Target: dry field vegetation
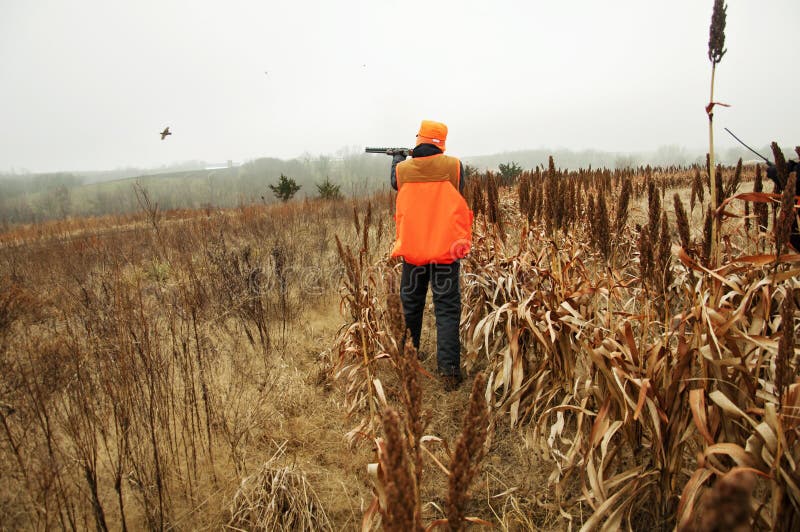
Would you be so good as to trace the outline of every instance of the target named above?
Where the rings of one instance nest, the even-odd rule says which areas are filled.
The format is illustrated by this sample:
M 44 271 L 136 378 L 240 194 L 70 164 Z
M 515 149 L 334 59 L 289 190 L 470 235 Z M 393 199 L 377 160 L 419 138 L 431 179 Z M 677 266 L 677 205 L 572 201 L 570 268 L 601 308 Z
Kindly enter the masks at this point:
M 491 525 L 502 530 L 712 529 L 709 524 L 779 530 L 800 529 L 800 385 L 795 341 L 800 290 L 800 257 L 783 245 L 793 217 L 792 197 L 765 193 L 761 168 L 719 168 L 721 209 L 711 214 L 706 168 L 560 171 L 551 166 L 526 172 L 511 184 L 490 173 L 470 179 L 466 196 L 476 214 L 473 251 L 463 263 L 463 360 L 469 377 L 459 391 L 446 394 L 435 377 L 435 356 L 419 357 L 404 337 L 398 293 L 399 265 L 387 257 L 394 230 L 388 194 L 346 202 L 311 201 L 233 209 L 160 213 L 143 188 L 137 191 L 142 213 L 125 219 L 101 218 L 10 229 L 0 237 L 0 529 L 113 529 L 422 530 L 433 526 L 453 530 Z M 427 312 L 421 352 L 435 352 L 434 328 Z M 721 238 L 716 265 L 711 239 L 714 222 Z

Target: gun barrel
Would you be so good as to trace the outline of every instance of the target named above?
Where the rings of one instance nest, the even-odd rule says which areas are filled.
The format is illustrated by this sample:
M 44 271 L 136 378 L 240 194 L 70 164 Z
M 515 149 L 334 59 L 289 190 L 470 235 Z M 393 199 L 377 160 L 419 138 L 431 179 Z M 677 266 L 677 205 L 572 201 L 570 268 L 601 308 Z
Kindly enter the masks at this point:
M 396 147 L 368 147 L 364 149 L 366 153 L 381 153 L 393 156 L 397 154 L 401 154 L 407 156 L 409 156 L 412 150 L 408 148 Z
M 736 140 L 746 148 L 753 153 L 761 158 L 769 165 L 774 165 L 771 161 L 759 153 L 746 144 L 734 134 L 731 130 L 726 127 L 725 130 Z

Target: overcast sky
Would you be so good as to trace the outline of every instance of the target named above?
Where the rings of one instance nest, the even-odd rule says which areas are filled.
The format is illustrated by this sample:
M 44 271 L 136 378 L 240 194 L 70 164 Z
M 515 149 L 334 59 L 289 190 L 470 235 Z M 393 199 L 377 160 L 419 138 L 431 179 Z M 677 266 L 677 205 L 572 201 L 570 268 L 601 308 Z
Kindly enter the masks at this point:
M 448 152 L 461 157 L 530 148 L 558 148 L 639 151 L 670 144 L 702 149 L 707 143 L 707 120 L 703 109 L 709 98 L 710 64 L 706 54 L 713 0 L 431 1 L 343 1 L 0 0 L 0 170 L 56 171 L 153 166 L 194 159 L 239 162 L 263 156 L 290 158 L 306 153 L 331 154 L 368 145 L 411 145 L 421 118 L 439 120 L 449 125 Z M 800 0 L 729 0 L 726 35 L 727 53 L 717 69 L 716 99 L 733 107 L 716 111 L 718 148 L 733 144 L 721 127 L 729 127 L 751 145 L 762 146 L 775 139 L 785 148 L 800 144 Z M 175 134 L 161 142 L 158 132 L 167 125 Z

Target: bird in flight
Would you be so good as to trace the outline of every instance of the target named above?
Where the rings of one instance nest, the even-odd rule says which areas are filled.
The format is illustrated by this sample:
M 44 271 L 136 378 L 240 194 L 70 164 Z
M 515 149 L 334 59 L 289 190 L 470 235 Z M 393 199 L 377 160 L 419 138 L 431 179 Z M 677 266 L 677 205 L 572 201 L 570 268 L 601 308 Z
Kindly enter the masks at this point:
M 161 140 L 163 140 L 167 137 L 166 136 L 173 134 L 169 131 L 169 127 L 168 126 L 160 133 L 161 137 Z

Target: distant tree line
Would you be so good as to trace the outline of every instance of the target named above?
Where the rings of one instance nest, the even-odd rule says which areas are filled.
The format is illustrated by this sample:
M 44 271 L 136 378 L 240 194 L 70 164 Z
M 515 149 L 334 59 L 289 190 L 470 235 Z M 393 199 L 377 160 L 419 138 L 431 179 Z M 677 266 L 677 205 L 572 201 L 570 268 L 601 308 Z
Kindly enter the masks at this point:
M 56 173 L 25 175 L 0 175 L 0 226 L 18 223 L 29 223 L 72 216 L 81 216 L 130 213 L 140 209 L 132 187 L 137 182 L 146 187 L 151 198 L 163 210 L 182 208 L 232 207 L 263 201 L 280 201 L 268 186 L 278 184 L 282 175 L 292 180 L 299 188 L 290 196 L 298 199 L 353 197 L 388 188 L 390 158 L 377 154 L 364 154 L 360 148 L 345 148 L 333 155 L 314 156 L 308 153 L 293 159 L 259 158 L 231 168 L 195 169 L 203 164 L 196 161 L 170 166 L 170 172 L 141 171 L 137 176 L 127 177 L 133 170 L 85 173 Z M 589 150 L 580 151 L 560 150 L 524 150 L 484 156 L 462 158 L 470 174 L 490 169 L 499 171 L 504 183 L 511 183 L 521 171 L 545 166 L 551 154 L 562 168 L 609 168 L 630 167 L 649 164 L 657 166 L 703 164 L 706 154 L 691 152 L 679 146 L 664 146 L 652 152 L 627 154 Z M 734 164 L 741 156 L 744 160 L 755 159 L 754 155 L 744 149 L 732 148 L 718 152 L 721 164 Z M 762 148 L 765 155 L 770 153 L 770 148 Z M 103 178 L 117 178 L 112 180 L 99 181 Z
M 489 155 L 464 158 L 465 162 L 482 169 L 494 169 L 503 172 L 499 165 L 513 161 L 524 169 L 547 168 L 549 156 L 553 156 L 561 168 L 574 169 L 591 167 L 612 169 L 641 166 L 686 166 L 705 163 L 705 153 L 698 150 L 692 150 L 676 145 L 666 145 L 652 151 L 644 152 L 607 152 L 595 150 L 576 151 L 563 149 L 559 150 L 538 149 L 513 151 Z M 741 147 L 733 147 L 719 150 L 718 163 L 728 165 L 735 165 L 739 158 L 746 160 L 757 159 L 755 155 Z M 768 145 L 758 151 L 768 156 L 772 150 Z M 787 158 L 793 158 L 795 154 L 787 152 Z
M 342 150 L 334 156 L 318 156 L 304 155 L 295 159 L 259 158 L 231 168 L 185 170 L 158 174 L 146 173 L 133 177 L 97 182 L 96 172 L 89 177 L 68 173 L 24 175 L 0 175 L 0 225 L 37 222 L 65 217 L 131 213 L 140 209 L 133 190 L 134 184 L 139 183 L 146 188 L 151 199 L 162 210 L 184 208 L 233 207 L 264 201 L 284 201 L 273 194 L 269 186 L 278 184 L 282 175 L 296 184 L 298 189 L 284 199 L 320 198 L 331 199 L 359 196 L 388 187 L 390 158 L 378 155 L 367 155 L 354 148 Z

